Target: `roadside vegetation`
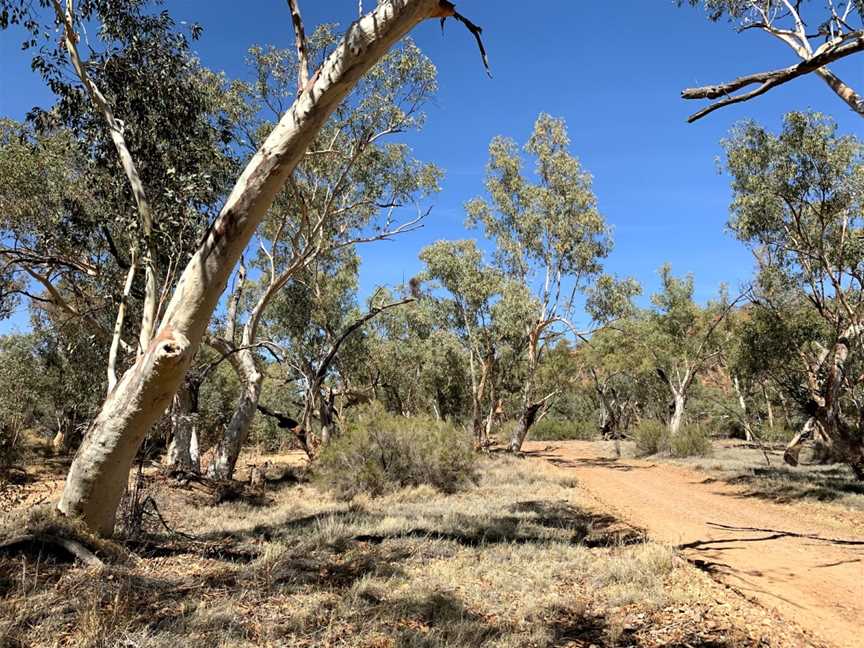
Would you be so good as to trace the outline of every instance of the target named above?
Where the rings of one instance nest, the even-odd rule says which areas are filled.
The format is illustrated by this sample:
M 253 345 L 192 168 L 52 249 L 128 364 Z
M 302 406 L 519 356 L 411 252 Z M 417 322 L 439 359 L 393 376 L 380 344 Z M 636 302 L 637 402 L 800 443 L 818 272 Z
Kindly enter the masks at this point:
M 798 636 L 775 620 L 746 627 L 746 619 L 756 617 L 746 600 L 725 591 L 679 557 L 674 549 L 656 543 L 588 503 L 566 471 L 542 462 L 496 457 L 479 462 L 480 481 L 447 495 L 428 485 L 397 489 L 382 497 L 357 496 L 349 501 L 334 498 L 311 481 L 295 485 L 283 479 L 302 459 L 295 453 L 289 466 L 274 462 L 268 469 L 263 501 L 211 504 L 192 488 L 179 488 L 153 471 L 146 471 L 142 488 L 157 501 L 172 534 L 153 516 L 136 536 L 121 536 L 93 547 L 104 566 L 69 566 L 69 555 L 56 547 L 35 544 L 28 553 L 0 556 L 0 635 L 7 646 L 174 646 L 180 637 L 193 644 L 220 646 L 290 645 L 295 646 L 551 646 L 573 641 L 603 646 L 715 645 L 720 646 L 756 645 L 771 638 L 776 646 L 794 646 Z M 33 515 L 30 530 L 51 530 L 51 513 Z
M 731 192 L 727 230 L 756 260 L 748 281 L 700 292 L 694 275 L 657 258 L 656 278 L 612 273 L 615 231 L 569 129 L 585 129 L 537 106 L 518 132 L 491 136 L 471 194 L 462 196 L 464 228 L 413 250 L 416 273 L 394 267 L 381 242 L 398 239 L 408 247 L 448 185 L 445 170 L 411 150 L 438 99 L 438 70 L 409 33 L 423 21 L 457 26 L 481 55 L 470 75 L 491 71 L 482 29 L 447 0 L 358 2 L 358 20 L 305 27 L 298 0 L 287 1 L 294 46 L 253 45 L 234 76 L 208 68 L 195 46 L 204 29 L 157 0 L 0 0 L 0 27 L 46 84 L 45 104 L 16 119 L 0 114 L 0 319 L 25 322 L 0 337 L 0 646 L 561 646 L 801 646 L 797 630 L 700 574 L 675 551 L 597 507 L 570 473 L 537 459 L 534 443 L 611 446 L 596 464 L 623 471 L 626 457 L 693 466 L 736 486 L 744 507 L 754 498 L 864 509 L 864 142 L 817 111 L 792 111 L 771 128 L 745 118 L 716 145 Z M 687 1 L 717 20 L 768 33 L 792 48 L 796 65 L 682 93 L 685 99 L 708 101 L 691 121 L 807 74 L 821 79 L 854 113 L 864 115 L 864 99 L 827 67 L 864 49 L 861 2 Z M 369 260 L 386 280 L 368 286 Z

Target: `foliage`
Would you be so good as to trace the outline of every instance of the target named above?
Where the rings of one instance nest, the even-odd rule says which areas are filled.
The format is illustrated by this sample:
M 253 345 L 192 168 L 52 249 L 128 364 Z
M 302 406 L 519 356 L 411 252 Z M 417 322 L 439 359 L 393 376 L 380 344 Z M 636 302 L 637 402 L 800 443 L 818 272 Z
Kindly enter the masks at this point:
M 658 421 L 652 420 L 643 420 L 636 427 L 633 436 L 636 446 L 636 452 L 637 456 L 665 455 L 677 458 L 700 456 L 709 456 L 712 452 L 712 446 L 710 437 L 702 427 L 694 425 L 685 425 L 680 428 L 677 434 L 671 435 L 667 426 Z
M 387 413 L 380 404 L 376 403 L 362 411 L 347 425 L 343 435 L 330 445 L 324 448 L 315 467 L 322 482 L 341 498 L 348 499 L 363 492 L 376 497 L 407 486 L 429 485 L 445 493 L 455 492 L 475 480 L 475 454 L 472 447 L 470 436 L 448 424 L 422 417 L 404 418 Z
M 776 135 L 750 121 L 738 126 L 725 144 L 733 191 L 731 229 L 754 252 L 760 268 L 752 290 L 752 314 L 743 331 L 743 346 L 752 359 L 742 367 L 751 375 L 770 382 L 799 406 L 799 411 L 818 423 L 825 435 L 843 449 L 852 462 L 864 461 L 864 432 L 859 425 L 864 363 L 864 304 L 860 298 L 864 284 L 861 266 L 864 255 L 864 145 L 855 137 L 838 135 L 836 126 L 829 118 L 813 113 L 791 113 L 785 117 L 783 131 Z
M 52 436 L 58 432 L 69 433 L 79 431 L 98 405 L 103 394 L 102 368 L 104 359 L 100 346 L 71 322 L 59 329 L 59 336 L 54 323 L 35 321 L 32 333 L 6 336 L 0 339 L 0 405 L 0 424 L 12 430 L 32 429 L 41 436 Z
M 640 422 L 636 427 L 633 434 L 633 439 L 636 445 L 636 452 L 637 456 L 650 456 L 665 453 L 669 451 L 669 434 L 667 426 L 658 421 L 648 419 Z
M 593 440 L 597 438 L 598 427 L 593 420 L 564 420 L 547 416 L 535 425 L 532 430 L 532 439 L 539 441 L 582 440 Z

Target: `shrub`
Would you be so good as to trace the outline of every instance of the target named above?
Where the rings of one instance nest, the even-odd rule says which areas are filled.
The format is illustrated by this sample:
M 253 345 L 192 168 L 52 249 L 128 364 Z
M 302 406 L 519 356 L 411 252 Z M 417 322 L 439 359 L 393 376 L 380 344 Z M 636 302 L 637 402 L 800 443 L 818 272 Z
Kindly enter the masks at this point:
M 635 431 L 634 436 L 637 456 L 664 455 L 679 458 L 697 456 L 709 456 L 713 450 L 709 434 L 701 427 L 690 425 L 682 426 L 675 436 L 671 436 L 666 425 L 660 422 L 652 420 L 641 421 Z
M 691 426 L 682 426 L 677 434 L 670 439 L 669 446 L 669 451 L 672 456 L 677 458 L 690 457 L 696 456 L 701 457 L 709 456 L 712 452 L 712 445 L 710 436 L 704 428 L 690 425 Z
M 761 441 L 768 443 L 781 443 L 785 445 L 794 437 L 798 430 L 785 426 L 781 424 L 777 424 L 773 429 L 766 425 L 757 430 L 756 433 Z
M 580 440 L 593 440 L 597 435 L 598 428 L 596 424 L 590 421 L 573 421 L 557 419 L 544 418 L 530 430 L 529 437 L 534 440 L 541 441 Z
M 667 425 L 655 420 L 643 420 L 638 425 L 633 434 L 633 439 L 636 444 L 636 456 L 645 456 L 661 454 L 669 451 L 669 437 Z
M 316 475 L 325 486 L 340 498 L 349 499 L 361 493 L 379 496 L 400 488 L 427 485 L 446 493 L 452 493 L 477 480 L 471 436 L 445 423 L 420 417 L 405 418 L 387 413 L 380 404 L 376 403 L 360 412 L 354 421 L 349 423 L 341 436 L 321 451 L 316 468 Z

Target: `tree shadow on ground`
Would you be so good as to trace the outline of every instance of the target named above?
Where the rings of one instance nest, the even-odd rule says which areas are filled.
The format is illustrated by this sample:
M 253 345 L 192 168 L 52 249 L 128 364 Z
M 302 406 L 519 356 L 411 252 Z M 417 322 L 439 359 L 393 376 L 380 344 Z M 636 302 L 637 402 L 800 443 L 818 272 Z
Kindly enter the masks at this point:
M 735 648 L 749 644 L 723 635 L 723 631 L 705 630 L 692 624 L 678 633 L 679 637 L 666 639 L 662 639 L 650 633 L 652 628 L 651 621 L 646 619 L 638 622 L 627 622 L 577 608 L 559 607 L 549 610 L 549 626 L 553 636 L 553 645 L 597 646 L 599 648 L 612 648 L 618 646 L 627 646 L 635 648 L 648 648 L 662 645 L 667 648 Z
M 467 547 L 475 547 L 493 544 L 533 544 L 542 545 L 556 540 L 592 547 L 605 547 L 629 545 L 645 542 L 644 531 L 626 525 L 614 517 L 580 508 L 566 502 L 526 501 L 513 504 L 509 508 L 513 515 L 480 515 L 433 513 L 425 513 L 426 523 L 384 532 L 374 531 L 347 535 L 343 540 L 378 544 L 396 538 L 419 538 L 451 541 Z M 232 542 L 241 543 L 256 539 L 271 541 L 313 531 L 325 523 L 354 525 L 373 529 L 390 516 L 384 513 L 350 510 L 319 513 L 277 523 L 261 524 L 239 531 L 208 533 L 200 539 L 216 543 Z M 544 529 L 559 531 L 558 537 L 552 538 Z
M 554 453 L 554 447 L 551 452 L 547 449 L 535 451 L 529 451 L 523 452 L 521 456 L 546 460 L 551 464 L 559 467 L 570 468 L 593 467 L 606 468 L 623 472 L 628 472 L 636 470 L 645 470 L 654 468 L 657 464 L 651 464 L 641 465 L 632 463 L 625 458 L 601 457 L 566 458 Z
M 533 523 L 544 527 L 556 529 L 567 529 L 573 532 L 573 542 L 583 544 L 590 548 L 596 547 L 627 546 L 646 542 L 645 532 L 625 524 L 613 516 L 585 510 L 563 501 L 554 502 L 537 500 L 519 502 L 509 507 L 515 512 L 528 512 L 536 514 L 536 518 L 531 519 Z
M 728 483 L 743 487 L 744 491 L 739 495 L 747 497 L 755 497 L 781 503 L 787 503 L 799 500 L 810 500 L 824 502 L 831 502 L 854 496 L 861 496 L 864 507 L 864 482 L 856 480 L 849 469 L 843 466 L 798 471 L 785 467 L 758 467 L 745 474 L 738 474 L 723 480 Z

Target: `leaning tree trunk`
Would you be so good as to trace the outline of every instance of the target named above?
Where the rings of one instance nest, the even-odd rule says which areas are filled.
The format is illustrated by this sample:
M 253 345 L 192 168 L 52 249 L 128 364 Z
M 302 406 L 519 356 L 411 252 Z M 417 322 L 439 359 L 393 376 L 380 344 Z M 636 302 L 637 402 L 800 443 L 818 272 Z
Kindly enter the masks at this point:
M 89 528 L 102 535 L 112 534 L 118 505 L 127 484 L 129 470 L 145 435 L 170 404 L 197 349 L 233 268 L 273 201 L 332 112 L 341 103 L 356 83 L 390 48 L 422 20 L 452 12 L 452 6 L 439 0 L 392 0 L 381 2 L 374 11 L 351 25 L 340 44 L 270 134 L 241 175 L 218 216 L 179 279 L 156 336 L 112 390 L 89 429 L 69 471 L 58 509 L 65 514 L 81 518 Z
M 244 328 L 239 349 L 233 346 L 234 319 L 230 320 L 225 341 L 210 337 L 208 342 L 227 358 L 244 386 L 233 415 L 218 444 L 213 458 L 208 467 L 208 476 L 219 479 L 228 479 L 232 478 L 240 452 L 248 437 L 258 406 L 263 386 L 264 374 L 252 347 L 256 341 L 258 328 L 263 314 L 272 298 L 279 289 L 279 284 L 272 283 L 259 299 Z
M 249 350 L 244 350 L 237 353 L 241 369 L 240 374 L 243 380 L 243 392 L 230 422 L 217 446 L 215 454 L 208 467 L 208 476 L 220 479 L 230 479 L 233 475 L 240 452 L 248 437 L 256 412 L 262 390 L 264 375 L 258 366 L 253 352 Z
M 810 383 L 817 386 L 812 389 L 808 412 L 810 416 L 802 429 L 789 443 L 784 453 L 784 462 L 796 467 L 801 448 L 806 441 L 817 439 L 821 440 L 835 456 L 849 465 L 857 479 L 864 480 L 864 416 L 852 425 L 844 418 L 841 409 L 841 397 L 846 384 L 845 365 L 850 353 L 850 341 L 861 335 L 864 325 L 854 324 L 845 329 L 832 349 L 828 369 L 820 383 L 813 375 Z
M 854 111 L 860 115 L 864 115 L 864 99 L 852 88 L 840 79 L 825 66 L 816 70 L 815 73 L 826 82 L 831 89 Z
M 527 359 L 528 363 L 525 381 L 523 386 L 521 416 L 518 423 L 511 436 L 508 449 L 512 453 L 520 452 L 523 444 L 531 427 L 536 420 L 537 414 L 542 404 L 532 403 L 532 396 L 534 375 L 537 365 L 538 329 L 529 330 L 527 350 Z
M 517 426 L 510 440 L 509 451 L 515 453 L 520 452 L 526 438 L 531 428 L 537 420 L 538 416 L 546 401 L 542 401 L 529 403 L 524 407 Z

